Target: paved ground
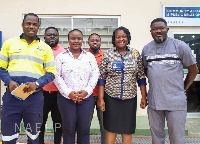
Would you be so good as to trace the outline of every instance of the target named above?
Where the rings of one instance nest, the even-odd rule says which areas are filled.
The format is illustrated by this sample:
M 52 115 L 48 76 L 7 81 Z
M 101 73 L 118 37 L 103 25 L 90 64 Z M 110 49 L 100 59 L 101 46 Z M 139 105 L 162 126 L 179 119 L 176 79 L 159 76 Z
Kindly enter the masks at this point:
M 134 136 L 132 140 L 132 144 L 149 144 L 153 143 L 151 141 L 151 137 L 138 137 Z M 185 140 L 185 144 L 199 144 L 200 142 L 200 138 L 190 137 L 186 137 Z M 91 135 L 90 140 L 90 144 L 100 144 L 100 137 L 98 136 Z M 45 138 L 45 142 L 46 140 L 45 144 L 53 144 L 53 135 L 46 135 Z M 20 135 L 19 140 L 17 143 L 18 144 L 26 144 L 26 135 Z M 122 144 L 122 142 L 121 137 L 117 137 L 116 144 Z M 166 138 L 165 144 L 169 144 L 169 140 L 170 139 Z M 1 144 L 1 141 L 0 143 Z
M 151 144 L 151 135 L 150 133 L 148 120 L 147 116 L 137 116 L 137 127 L 136 132 L 133 136 L 133 140 L 132 143 L 135 144 Z M 186 125 L 186 136 L 185 143 L 188 144 L 200 144 L 200 118 L 187 118 Z M 98 121 L 96 116 L 94 116 L 91 126 L 91 131 L 90 144 L 100 144 L 100 134 Z M 46 144 L 53 144 L 53 138 L 52 121 L 50 117 L 49 116 L 47 123 L 46 135 L 45 138 Z M 20 135 L 19 140 L 20 143 L 18 144 L 26 143 L 26 135 Z M 121 142 L 121 138 L 120 135 L 117 139 L 116 143 L 119 144 L 123 142 Z M 166 140 L 166 144 L 170 144 L 169 143 L 168 137 Z M 166 128 L 166 134 L 167 132 L 167 126 Z M 24 132 L 23 130 L 22 128 L 22 132 Z M 1 141 L 1 136 L 0 139 Z
M 132 136 L 151 136 L 150 131 L 149 124 L 147 116 L 137 116 L 136 127 L 136 133 Z M 186 123 L 186 136 L 191 137 L 200 137 L 200 118 L 187 118 Z M 96 116 L 94 116 L 94 118 L 92 122 L 91 129 L 91 133 L 94 134 L 98 134 L 98 135 L 100 134 L 98 120 Z M 165 127 L 166 131 L 167 134 L 167 127 Z

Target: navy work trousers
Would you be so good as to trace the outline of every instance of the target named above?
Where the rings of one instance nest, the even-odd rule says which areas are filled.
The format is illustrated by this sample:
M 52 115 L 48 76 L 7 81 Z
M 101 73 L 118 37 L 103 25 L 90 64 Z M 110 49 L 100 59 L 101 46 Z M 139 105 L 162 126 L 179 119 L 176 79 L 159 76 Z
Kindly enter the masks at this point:
M 38 137 L 42 123 L 43 113 L 43 108 L 44 98 L 42 92 L 42 91 L 37 92 L 32 94 L 27 98 L 24 100 L 20 100 L 15 97 L 7 90 L 3 96 L 2 100 L 3 100 L 2 114 L 1 117 L 1 125 L 2 139 L 4 144 L 16 144 L 16 140 L 17 140 L 19 135 L 21 122 L 23 118 L 23 120 L 25 129 L 28 136 L 28 144 L 39 144 L 39 140 Z

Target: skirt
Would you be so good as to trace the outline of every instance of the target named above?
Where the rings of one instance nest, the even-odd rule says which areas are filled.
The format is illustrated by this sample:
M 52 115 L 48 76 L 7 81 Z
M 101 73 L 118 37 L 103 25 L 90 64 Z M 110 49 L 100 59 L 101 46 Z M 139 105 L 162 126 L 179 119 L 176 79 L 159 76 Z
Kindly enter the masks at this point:
M 131 134 L 135 133 L 136 125 L 136 117 L 137 101 L 137 97 L 132 98 L 134 99 L 123 100 L 110 97 L 107 93 L 104 92 L 105 110 L 105 111 L 103 114 L 103 123 L 105 130 L 106 130 L 113 133 L 124 134 Z

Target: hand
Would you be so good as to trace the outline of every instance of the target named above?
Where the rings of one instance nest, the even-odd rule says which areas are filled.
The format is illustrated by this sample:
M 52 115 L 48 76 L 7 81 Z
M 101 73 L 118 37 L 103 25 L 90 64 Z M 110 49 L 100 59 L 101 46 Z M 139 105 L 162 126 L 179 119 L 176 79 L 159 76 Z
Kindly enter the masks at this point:
M 84 90 L 81 90 L 77 92 L 77 96 L 83 99 L 84 98 L 89 94 Z
M 28 82 L 24 84 L 27 86 L 22 90 L 25 92 L 25 93 L 33 91 L 35 91 L 35 90 L 38 86 L 37 87 L 36 82 Z
M 141 98 L 140 108 L 141 106 L 142 110 L 143 108 L 144 110 L 147 105 L 147 99 L 145 98 Z
M 77 101 L 80 102 L 82 101 L 82 97 L 79 97 L 75 91 L 72 91 L 69 95 L 68 97 L 74 101 L 75 104 Z
M 10 81 L 8 85 L 9 91 L 11 92 L 20 85 L 18 83 L 14 81 Z
M 75 91 L 71 91 L 68 97 L 71 99 L 74 99 L 75 97 L 76 92 Z
M 105 111 L 105 104 L 104 99 L 98 99 L 97 104 L 100 110 L 103 112 Z

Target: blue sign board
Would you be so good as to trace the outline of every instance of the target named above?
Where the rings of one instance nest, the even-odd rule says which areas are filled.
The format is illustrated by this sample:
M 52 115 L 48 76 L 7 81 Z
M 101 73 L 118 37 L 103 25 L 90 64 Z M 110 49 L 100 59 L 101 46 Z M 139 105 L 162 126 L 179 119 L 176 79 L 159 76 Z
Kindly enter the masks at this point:
M 200 6 L 190 6 L 168 5 L 164 5 L 163 8 L 163 14 L 162 12 L 163 17 L 167 22 L 168 26 L 200 26 Z
M 175 17 L 190 18 L 200 18 L 200 7 L 165 7 L 165 17 Z
M 2 43 L 2 31 L 0 31 L 0 49 L 1 51 Z

